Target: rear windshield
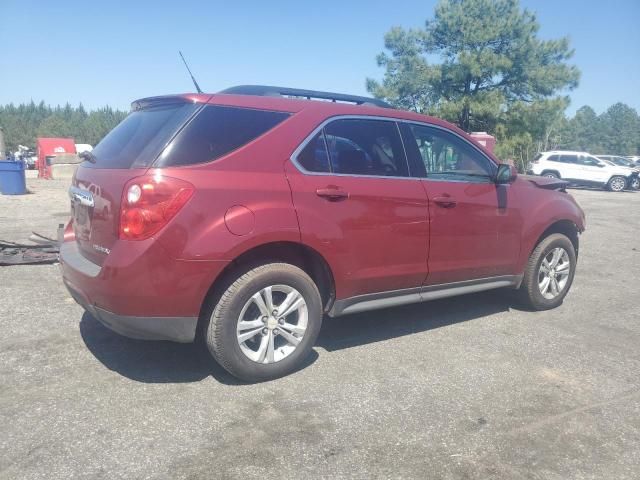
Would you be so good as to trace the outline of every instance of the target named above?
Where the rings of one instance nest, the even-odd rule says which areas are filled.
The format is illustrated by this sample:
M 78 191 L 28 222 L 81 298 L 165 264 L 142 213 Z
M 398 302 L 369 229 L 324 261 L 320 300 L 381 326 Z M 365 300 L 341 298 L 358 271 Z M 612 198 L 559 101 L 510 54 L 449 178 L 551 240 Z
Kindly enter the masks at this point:
M 173 103 L 154 106 L 137 111 L 132 112 L 99 143 L 92 152 L 95 158 L 95 163 L 84 162 L 83 166 L 98 168 L 130 168 L 145 167 L 151 165 L 176 132 L 201 106 L 191 103 Z
M 222 106 L 206 105 L 175 138 L 160 156 L 154 166 L 160 167 L 189 165 L 211 161 L 223 156 L 239 148 L 267 132 L 287 118 L 290 114 L 281 112 Z

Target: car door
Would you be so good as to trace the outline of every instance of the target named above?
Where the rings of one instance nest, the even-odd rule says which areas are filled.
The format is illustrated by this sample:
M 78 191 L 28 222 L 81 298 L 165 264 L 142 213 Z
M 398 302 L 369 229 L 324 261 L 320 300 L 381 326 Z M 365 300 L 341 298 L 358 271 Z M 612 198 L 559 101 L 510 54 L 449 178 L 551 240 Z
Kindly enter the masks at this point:
M 429 272 L 426 284 L 433 285 L 514 274 L 519 253 L 522 222 L 516 192 L 512 185 L 498 185 L 493 181 L 497 166 L 477 148 L 460 136 L 440 127 L 414 123 L 404 123 L 401 128 L 405 146 L 414 174 L 420 177 L 429 200 L 430 220 Z
M 555 155 L 556 159 L 557 158 L 556 162 L 558 162 L 558 170 L 560 174 L 563 179 L 571 180 L 580 179 L 581 177 L 581 173 L 580 168 L 577 161 L 577 155 L 569 154 Z
M 286 169 L 299 222 L 302 242 L 314 249 L 328 261 L 333 271 L 338 299 L 371 293 L 415 288 L 419 289 L 427 275 L 428 237 L 429 230 L 427 197 L 419 180 L 410 177 L 406 158 L 396 123 L 378 119 L 349 117 L 331 120 L 317 129 L 294 153 Z
M 608 170 L 603 162 L 594 157 L 587 155 L 578 155 L 578 163 L 579 167 L 582 172 L 582 178 L 584 181 L 598 183 L 606 183 L 609 178 Z

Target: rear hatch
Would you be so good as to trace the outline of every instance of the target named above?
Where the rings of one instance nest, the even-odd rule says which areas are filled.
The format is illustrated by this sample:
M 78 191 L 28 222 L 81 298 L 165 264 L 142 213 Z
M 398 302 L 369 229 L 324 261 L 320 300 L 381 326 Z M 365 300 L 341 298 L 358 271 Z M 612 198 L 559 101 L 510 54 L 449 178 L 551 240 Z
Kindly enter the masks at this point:
M 129 180 L 145 173 L 169 142 L 185 123 L 201 108 L 201 104 L 179 97 L 160 97 L 134 103 L 132 112 L 95 147 L 91 161 L 84 161 L 78 169 L 69 192 L 71 199 L 71 211 L 76 239 L 82 255 L 101 266 L 119 236 L 120 205 L 124 187 Z

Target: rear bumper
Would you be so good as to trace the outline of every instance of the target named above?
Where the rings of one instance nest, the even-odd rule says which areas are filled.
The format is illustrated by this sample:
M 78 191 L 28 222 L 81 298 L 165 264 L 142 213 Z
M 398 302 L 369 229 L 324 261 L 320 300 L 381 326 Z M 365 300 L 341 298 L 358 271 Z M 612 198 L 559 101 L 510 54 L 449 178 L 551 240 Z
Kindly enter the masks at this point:
M 64 279 L 65 285 L 73 298 L 79 304 L 96 319 L 105 326 L 118 334 L 131 338 L 145 340 L 166 340 L 184 343 L 190 343 L 194 341 L 198 317 L 150 317 L 119 315 L 91 304 L 86 296 Z
M 60 262 L 64 284 L 76 302 L 108 328 L 127 337 L 148 340 L 169 340 L 184 343 L 193 342 L 201 307 L 211 285 L 226 263 L 220 262 L 175 260 L 168 257 L 163 249 L 155 243 L 142 251 L 136 251 L 132 248 L 119 253 L 113 249 L 102 266 L 93 263 L 81 254 L 75 241 L 62 242 L 60 250 Z

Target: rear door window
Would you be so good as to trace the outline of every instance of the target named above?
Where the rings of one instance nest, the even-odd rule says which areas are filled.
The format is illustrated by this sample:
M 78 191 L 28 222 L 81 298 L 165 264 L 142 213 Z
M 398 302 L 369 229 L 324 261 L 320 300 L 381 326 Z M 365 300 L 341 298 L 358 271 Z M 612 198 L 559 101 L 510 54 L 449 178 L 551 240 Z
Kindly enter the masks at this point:
M 91 168 L 104 168 L 123 169 L 149 166 L 156 159 L 158 154 L 184 122 L 193 115 L 199 106 L 192 103 L 179 102 L 153 106 L 132 112 L 101 141 L 92 151 L 96 163 L 84 162 L 83 166 Z
M 282 112 L 223 106 L 206 105 L 180 132 L 159 157 L 155 165 L 160 167 L 189 165 L 207 162 L 217 159 L 241 147 L 267 132 L 287 118 L 291 114 Z
M 409 176 L 408 167 L 398 129 L 395 122 L 380 120 L 350 119 L 341 119 L 329 123 L 324 130 L 325 138 L 328 148 L 332 172 L 342 174 L 405 177 Z
M 564 154 L 566 155 L 561 155 L 560 160 L 563 163 L 573 164 L 577 164 L 578 162 L 578 157 L 575 155 L 568 155 Z

